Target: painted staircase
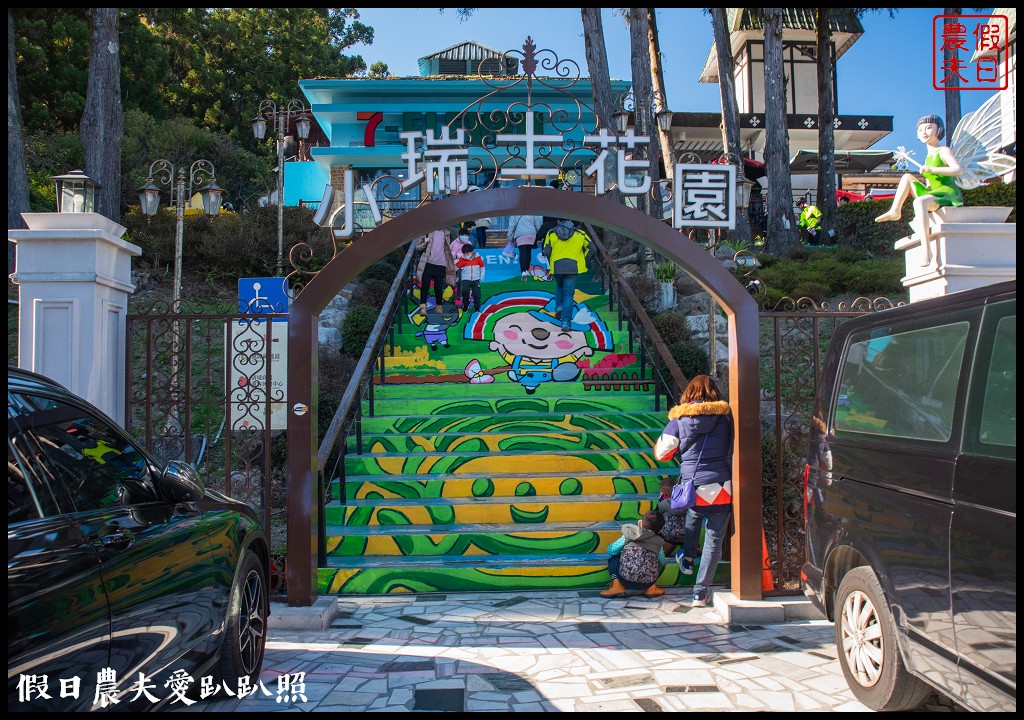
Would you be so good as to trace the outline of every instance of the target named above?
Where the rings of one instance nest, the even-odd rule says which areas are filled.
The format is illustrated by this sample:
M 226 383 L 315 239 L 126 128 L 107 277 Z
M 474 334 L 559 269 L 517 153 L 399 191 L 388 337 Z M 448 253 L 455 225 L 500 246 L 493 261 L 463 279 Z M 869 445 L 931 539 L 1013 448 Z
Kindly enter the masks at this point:
M 373 386 L 373 417 L 364 399 L 361 455 L 355 435 L 349 436 L 343 478 L 332 481 L 326 509 L 327 564 L 319 570 L 320 594 L 366 594 L 462 591 L 601 588 L 608 584 L 606 548 L 620 536 L 622 523 L 633 522 L 656 503 L 660 480 L 677 475 L 676 464 L 655 462 L 651 449 L 666 421 L 665 408 L 655 413 L 652 381 L 641 377 L 639 366 L 602 290 L 585 275 L 577 286 L 574 330 L 560 337 L 548 304 L 555 283 L 533 279 L 525 284 L 517 277 L 482 284 L 483 307 L 462 314 L 445 305 L 417 318 L 418 308 L 395 329 L 396 355 L 386 357 L 385 383 Z M 576 349 L 578 378 L 536 381 L 510 375 L 516 364 L 493 343 L 517 335 L 522 342 L 561 337 L 563 350 Z M 678 568 L 672 563 L 662 572 L 662 584 L 679 582 Z M 447 325 L 443 341 L 437 331 Z

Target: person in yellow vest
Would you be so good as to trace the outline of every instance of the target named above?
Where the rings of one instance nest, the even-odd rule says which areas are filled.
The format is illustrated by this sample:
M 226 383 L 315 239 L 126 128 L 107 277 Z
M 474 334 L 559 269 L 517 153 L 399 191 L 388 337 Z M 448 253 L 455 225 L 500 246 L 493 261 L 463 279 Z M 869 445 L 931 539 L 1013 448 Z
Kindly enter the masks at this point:
M 554 311 L 563 331 L 569 331 L 571 324 L 577 277 L 587 271 L 586 257 L 589 252 L 590 238 L 571 221 L 566 219 L 560 221 L 545 237 L 542 252 L 549 260 L 551 272 L 556 283 Z
M 821 211 L 814 205 L 805 205 L 800 212 L 799 221 L 799 225 L 808 241 L 812 241 L 816 240 L 820 226 L 821 216 Z

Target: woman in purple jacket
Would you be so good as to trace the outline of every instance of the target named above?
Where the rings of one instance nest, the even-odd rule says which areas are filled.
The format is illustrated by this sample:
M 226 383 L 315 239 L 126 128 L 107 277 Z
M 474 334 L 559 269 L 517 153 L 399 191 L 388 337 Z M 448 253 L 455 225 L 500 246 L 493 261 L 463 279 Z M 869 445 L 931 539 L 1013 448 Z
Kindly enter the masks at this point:
M 669 460 L 678 448 L 680 452 L 680 483 L 693 478 L 696 491 L 696 505 L 688 510 L 683 550 L 677 557 L 681 572 L 687 575 L 693 574 L 693 564 L 702 524 L 705 528 L 705 539 L 694 587 L 693 607 L 703 607 L 709 603 L 709 583 L 713 580 L 722 552 L 731 513 L 732 475 L 732 420 L 730 408 L 711 377 L 697 374 L 683 392 L 679 403 L 669 411 L 670 421 L 656 444 L 655 455 L 659 461 Z

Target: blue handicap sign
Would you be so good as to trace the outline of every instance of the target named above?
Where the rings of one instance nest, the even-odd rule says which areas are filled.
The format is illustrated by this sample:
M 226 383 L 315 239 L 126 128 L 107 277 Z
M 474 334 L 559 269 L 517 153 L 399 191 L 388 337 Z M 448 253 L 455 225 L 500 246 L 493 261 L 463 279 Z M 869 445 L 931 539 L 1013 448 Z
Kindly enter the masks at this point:
M 285 278 L 277 277 L 267 278 L 240 278 L 238 282 L 239 308 L 241 312 L 249 314 L 262 314 L 289 313 L 289 296 Z M 282 318 L 274 321 L 282 321 L 286 319 Z

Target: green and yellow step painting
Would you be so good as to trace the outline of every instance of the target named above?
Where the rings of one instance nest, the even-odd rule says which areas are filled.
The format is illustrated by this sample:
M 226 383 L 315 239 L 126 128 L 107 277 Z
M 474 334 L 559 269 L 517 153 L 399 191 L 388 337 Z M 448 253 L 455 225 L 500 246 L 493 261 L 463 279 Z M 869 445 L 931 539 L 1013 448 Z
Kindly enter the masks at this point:
M 325 514 L 328 563 L 318 571 L 321 594 L 415 593 L 457 591 L 602 588 L 608 584 L 606 547 L 620 536 L 622 523 L 634 522 L 657 503 L 659 481 L 676 476 L 676 464 L 655 462 L 651 449 L 666 420 L 665 411 L 655 412 L 650 370 L 643 374 L 627 338 L 599 285 L 581 277 L 565 331 L 555 314 L 553 281 L 512 279 L 482 284 L 482 306 L 465 311 L 451 302 L 429 302 L 425 314 L 414 299 L 395 332 L 395 354 L 385 358 L 385 382 L 374 386 L 374 416 L 364 400 L 361 455 L 354 436 L 348 438 L 344 475 L 331 481 Z M 672 564 L 664 569 L 661 583 L 693 582 Z M 484 251 L 489 264 L 499 253 Z

